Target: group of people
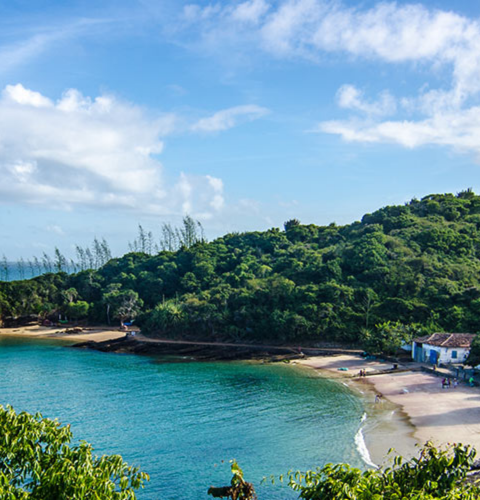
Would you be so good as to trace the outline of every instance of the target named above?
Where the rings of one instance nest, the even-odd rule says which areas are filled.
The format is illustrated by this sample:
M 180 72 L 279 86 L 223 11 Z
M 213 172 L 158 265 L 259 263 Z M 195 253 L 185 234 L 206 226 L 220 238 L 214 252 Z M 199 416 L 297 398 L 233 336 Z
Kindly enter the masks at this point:
M 451 379 L 446 377 L 442 379 L 442 389 L 449 388 L 453 385 L 454 389 L 455 388 L 458 386 L 458 382 L 457 378 L 454 378 L 452 382 Z
M 358 376 L 361 378 L 364 377 L 366 377 L 366 371 L 365 369 L 361 369 L 359 372 Z

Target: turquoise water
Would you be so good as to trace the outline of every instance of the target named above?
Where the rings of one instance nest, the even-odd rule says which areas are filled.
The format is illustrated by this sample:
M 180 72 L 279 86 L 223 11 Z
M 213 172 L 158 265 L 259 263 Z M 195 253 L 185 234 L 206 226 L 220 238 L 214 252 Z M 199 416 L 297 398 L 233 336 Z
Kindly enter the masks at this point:
M 228 460 L 235 458 L 243 468 L 247 479 L 256 484 L 260 499 L 294 499 L 296 493 L 278 486 L 258 485 L 265 475 L 286 473 L 290 468 L 307 469 L 331 462 L 348 461 L 356 465 L 363 464 L 354 444 L 363 413 L 363 403 L 341 384 L 320 378 L 310 371 L 289 366 L 237 363 L 160 363 L 151 358 L 76 350 L 58 345 L 0 337 L 0 404 L 10 404 L 18 411 L 41 412 L 46 416 L 71 424 L 76 439 L 85 439 L 93 444 L 98 454 L 120 453 L 128 463 L 137 465 L 150 474 L 151 480 L 139 495 L 142 500 L 197 500 L 211 498 L 205 493 L 210 485 L 224 486 L 230 479 Z

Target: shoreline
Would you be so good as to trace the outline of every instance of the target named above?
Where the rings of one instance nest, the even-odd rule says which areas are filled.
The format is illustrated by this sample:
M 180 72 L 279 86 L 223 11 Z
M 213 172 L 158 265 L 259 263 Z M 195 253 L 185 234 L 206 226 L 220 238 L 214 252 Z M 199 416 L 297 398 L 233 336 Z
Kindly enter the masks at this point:
M 365 440 L 373 462 L 379 465 L 385 462 L 388 449 L 393 448 L 401 455 L 408 458 L 417 454 L 416 445 L 424 445 L 428 440 L 439 446 L 444 446 L 450 443 L 461 443 L 471 445 L 480 452 L 480 392 L 476 389 L 460 383 L 457 388 L 442 389 L 440 377 L 417 370 L 414 363 L 399 366 L 399 371 L 372 374 L 391 368 L 393 364 L 379 361 L 368 361 L 356 356 L 343 355 L 327 357 L 309 357 L 296 363 L 315 369 L 319 375 L 341 380 L 353 390 L 364 392 L 367 412 L 367 419 L 364 429 Z M 366 369 L 368 376 L 360 378 L 356 376 L 360 369 Z M 382 394 L 381 402 L 375 403 L 375 394 Z M 348 367 L 348 372 L 338 371 L 339 367 Z
M 271 351 L 262 346 L 234 347 L 229 344 L 168 342 L 164 341 L 147 341 L 143 338 L 125 338 L 125 332 L 106 327 L 85 328 L 79 333 L 65 333 L 65 328 L 30 326 L 24 327 L 0 329 L 0 337 L 30 338 L 69 341 L 71 347 L 99 350 L 105 352 L 138 354 L 161 357 L 174 356 L 176 361 L 215 361 L 248 360 L 275 362 L 289 361 L 292 366 L 313 369 L 320 376 L 334 379 L 345 385 L 363 401 L 366 419 L 360 422 L 355 444 L 367 465 L 369 460 L 378 466 L 388 462 L 387 451 L 392 448 L 406 459 L 416 455 L 418 446 L 430 440 L 437 445 L 452 443 L 470 444 L 480 452 L 480 391 L 460 383 L 456 389 L 441 389 L 441 377 L 421 372 L 415 363 L 409 363 L 392 372 L 392 364 L 382 361 L 368 361 L 355 354 L 336 354 L 301 357 L 292 353 L 292 349 L 279 347 Z M 360 379 L 357 375 L 360 369 L 366 370 L 367 376 Z M 375 403 L 375 394 L 382 394 L 381 402 Z M 338 371 L 345 367 L 349 371 Z M 366 450 L 359 450 L 365 444 Z

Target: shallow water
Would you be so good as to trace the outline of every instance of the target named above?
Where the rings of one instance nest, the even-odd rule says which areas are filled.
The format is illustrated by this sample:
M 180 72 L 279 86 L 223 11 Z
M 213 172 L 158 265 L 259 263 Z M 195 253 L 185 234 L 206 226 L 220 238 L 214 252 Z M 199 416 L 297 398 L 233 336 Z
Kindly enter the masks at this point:
M 93 444 L 98 454 L 120 453 L 127 462 L 137 465 L 150 474 L 151 480 L 138 497 L 145 500 L 195 500 L 211 498 L 205 493 L 210 485 L 223 486 L 230 482 L 228 459 L 236 458 L 244 470 L 246 479 L 254 482 L 260 498 L 279 499 L 297 498 L 295 493 L 277 486 L 259 485 L 263 476 L 284 474 L 291 468 L 304 470 L 330 462 L 347 461 L 358 466 L 364 464 L 355 446 L 355 437 L 360 427 L 364 409 L 362 400 L 340 383 L 318 377 L 311 371 L 283 365 L 236 363 L 160 363 L 151 358 L 77 350 L 41 340 L 0 338 L 0 404 L 10 404 L 18 411 L 41 412 L 46 416 L 71 424 L 76 440 L 85 439 Z

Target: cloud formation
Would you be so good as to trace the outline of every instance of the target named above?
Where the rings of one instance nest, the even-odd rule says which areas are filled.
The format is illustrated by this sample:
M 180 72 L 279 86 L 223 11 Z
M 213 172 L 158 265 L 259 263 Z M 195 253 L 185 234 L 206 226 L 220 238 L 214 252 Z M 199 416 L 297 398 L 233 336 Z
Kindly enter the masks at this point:
M 341 135 L 345 140 L 370 143 L 379 142 L 395 143 L 408 148 L 413 148 L 425 145 L 439 145 L 450 146 L 459 151 L 466 152 L 473 152 L 480 161 L 480 105 L 465 110 L 440 113 L 423 120 L 386 121 L 377 123 L 356 120 L 344 121 L 330 121 L 321 123 L 318 130 L 328 133 Z
M 205 41 L 215 37 L 218 44 L 223 42 L 222 37 L 236 38 L 243 43 L 250 40 L 258 47 L 279 57 L 303 57 L 316 60 L 324 53 L 346 53 L 360 58 L 391 63 L 422 62 L 434 65 L 447 64 L 452 66 L 455 92 L 455 98 L 462 99 L 466 95 L 480 90 L 480 79 L 476 78 L 480 68 L 480 26 L 478 22 L 451 12 L 429 9 L 419 4 L 399 4 L 395 2 L 381 2 L 369 9 L 347 7 L 338 1 L 314 0 L 285 0 L 278 2 L 262 0 L 249 0 L 242 3 L 215 3 L 202 7 L 193 3 L 184 8 L 183 15 L 189 30 L 196 27 L 201 38 Z
M 175 185 L 167 186 L 162 177 L 162 167 L 156 156 L 162 151 L 163 143 L 161 139 L 174 128 L 175 116 L 150 117 L 143 109 L 105 94 L 92 99 L 73 89 L 67 91 L 55 102 L 39 93 L 18 85 L 6 85 L 0 99 L 0 194 L 2 200 L 67 208 L 71 208 L 77 205 L 120 208 L 158 214 L 212 212 L 220 210 L 223 204 L 223 187 L 221 180 L 208 176 L 191 178 L 183 173 Z
M 39 57 L 43 53 L 54 48 L 58 43 L 73 39 L 89 33 L 102 32 L 106 31 L 106 26 L 113 21 L 109 19 L 81 18 L 74 20 L 64 20 L 60 23 L 38 29 L 32 29 L 25 24 L 24 27 L 24 38 L 7 43 L 0 44 L 0 75 L 8 72 Z
M 215 132 L 228 130 L 236 126 L 239 122 L 250 121 L 263 117 L 268 113 L 268 109 L 255 105 L 243 105 L 222 110 L 215 113 L 212 116 L 201 119 L 192 126 L 192 130 L 198 132 Z
M 277 58 L 309 60 L 319 64 L 326 55 L 348 56 L 358 61 L 370 61 L 391 65 L 409 64 L 410 69 L 421 67 L 442 82 L 439 88 L 420 88 L 415 96 L 393 96 L 392 91 L 386 90 L 375 98 L 368 98 L 363 91 L 350 83 L 340 87 L 336 95 L 338 106 L 358 115 L 346 120 L 321 122 L 317 129 L 322 132 L 342 135 L 345 140 L 364 142 L 393 142 L 409 147 L 431 144 L 447 145 L 479 153 L 478 129 L 475 115 L 480 92 L 480 22 L 452 12 L 429 8 L 417 3 L 380 2 L 369 8 L 362 6 L 349 7 L 340 1 L 320 0 L 248 0 L 243 2 L 213 3 L 203 7 L 193 4 L 186 7 L 183 14 L 189 30 L 197 28 L 197 43 L 202 43 L 205 49 L 236 43 L 239 50 L 252 52 L 260 50 Z M 396 118 L 397 113 L 403 113 L 402 119 Z M 389 121 L 380 120 L 389 115 Z

